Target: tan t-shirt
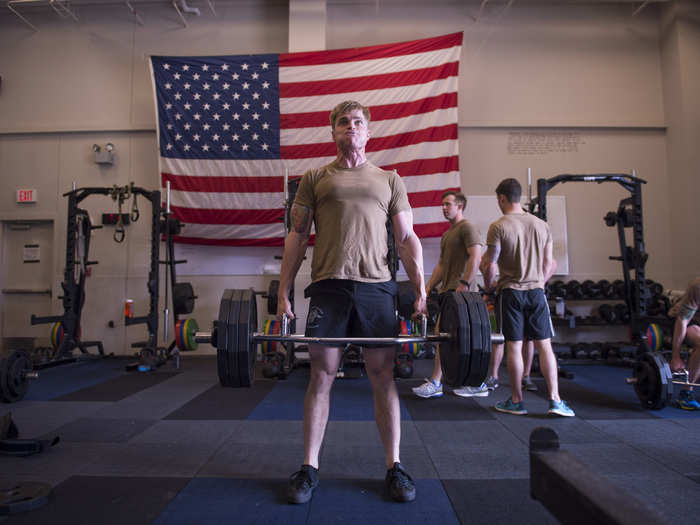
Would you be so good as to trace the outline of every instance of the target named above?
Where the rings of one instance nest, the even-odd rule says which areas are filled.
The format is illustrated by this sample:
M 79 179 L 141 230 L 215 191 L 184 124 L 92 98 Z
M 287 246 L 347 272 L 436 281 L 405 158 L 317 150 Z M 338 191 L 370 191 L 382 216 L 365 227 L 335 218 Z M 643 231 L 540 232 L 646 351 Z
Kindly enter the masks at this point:
M 469 258 L 468 248 L 476 244 L 481 244 L 481 235 L 479 229 L 468 220 L 464 219 L 463 220 L 451 226 L 442 236 L 440 246 L 440 258 L 442 269 L 442 277 L 441 286 L 439 292 L 442 293 L 448 290 L 453 290 L 457 288 L 460 279 L 464 273 L 467 262 Z
M 487 246 L 501 247 L 498 261 L 499 277 L 497 289 L 511 288 L 518 290 L 529 290 L 544 287 L 543 262 L 546 244 L 552 241 L 550 229 L 547 223 L 529 213 L 509 213 L 490 225 L 487 235 Z
M 678 302 L 672 306 L 668 313 L 669 317 L 677 317 L 680 315 L 686 319 L 692 319 L 692 322 L 700 324 L 700 278 L 697 278 L 690 282 L 684 294 Z
M 387 260 L 388 246 L 386 223 L 389 218 L 402 211 L 410 210 L 406 189 L 397 172 L 382 170 L 368 161 L 354 168 L 342 168 L 333 163 L 318 169 L 308 171 L 302 178 L 295 197 L 295 204 L 313 209 L 316 234 L 312 260 L 311 280 L 315 282 L 326 279 L 348 279 L 363 282 L 382 282 L 392 279 Z

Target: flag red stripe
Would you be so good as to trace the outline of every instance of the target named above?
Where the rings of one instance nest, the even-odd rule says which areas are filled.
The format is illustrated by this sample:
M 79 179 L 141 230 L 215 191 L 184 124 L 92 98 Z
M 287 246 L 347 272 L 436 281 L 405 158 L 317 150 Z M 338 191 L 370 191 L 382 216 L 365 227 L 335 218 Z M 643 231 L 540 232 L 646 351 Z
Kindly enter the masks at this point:
M 303 82 L 279 83 L 279 98 L 303 97 L 391 88 L 425 83 L 458 75 L 459 62 L 451 62 L 442 65 L 426 68 L 368 76 Z
M 284 213 L 283 208 L 275 209 L 220 209 L 194 208 L 175 206 L 171 205 L 171 209 L 175 214 L 178 219 L 185 223 L 196 224 L 228 224 L 249 225 L 281 223 Z
M 383 169 L 388 170 L 397 170 L 402 177 L 443 173 L 447 173 L 451 171 L 458 171 L 459 167 L 459 158 L 456 154 L 455 156 L 435 158 L 433 159 L 420 159 L 387 165 L 379 166 Z
M 251 238 L 229 239 L 219 239 L 199 238 L 179 236 L 173 236 L 174 242 L 197 245 L 228 246 L 284 246 L 284 238 L 280 237 L 268 238 Z
M 370 107 L 372 122 L 400 118 L 446 108 L 457 107 L 457 93 L 453 92 L 409 102 L 374 106 Z M 330 126 L 329 119 L 330 111 L 280 114 L 280 129 L 291 129 Z
M 441 49 L 445 49 L 462 44 L 463 32 L 433 38 L 416 40 L 399 43 L 386 44 L 357 48 L 351 48 L 313 52 L 283 53 L 279 55 L 279 67 L 294 67 L 366 60 L 413 54 Z
M 412 208 L 429 207 L 440 207 L 442 202 L 442 194 L 446 191 L 450 190 L 459 191 L 459 188 L 444 188 L 444 189 L 424 191 L 422 192 L 414 192 L 408 194 L 409 202 Z
M 211 192 L 254 193 L 277 192 L 282 193 L 284 184 L 284 178 L 279 176 L 242 177 L 234 176 L 230 177 L 220 176 L 197 176 L 177 175 L 166 173 L 162 173 L 162 187 L 166 187 L 166 182 L 170 181 L 172 190 L 196 192 Z
M 449 223 L 446 221 L 438 223 L 432 223 L 414 224 L 414 231 L 420 238 L 427 237 L 440 237 L 449 227 Z
M 382 137 L 373 138 L 367 143 L 366 152 L 371 152 L 400 147 L 427 142 L 435 142 L 459 138 L 457 124 L 449 124 L 444 126 L 437 126 L 415 131 Z M 336 155 L 337 150 L 334 142 L 325 143 L 285 146 L 280 146 L 280 154 L 282 159 L 301 159 L 306 158 L 329 157 Z

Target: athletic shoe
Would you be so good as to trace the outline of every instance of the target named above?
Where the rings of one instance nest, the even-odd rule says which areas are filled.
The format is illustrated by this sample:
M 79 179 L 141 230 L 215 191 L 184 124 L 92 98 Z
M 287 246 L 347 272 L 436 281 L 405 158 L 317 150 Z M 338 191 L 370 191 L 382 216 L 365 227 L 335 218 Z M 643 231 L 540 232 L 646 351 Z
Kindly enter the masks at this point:
M 700 410 L 700 403 L 694 398 L 693 393 L 689 390 L 683 390 L 679 391 L 678 407 L 685 410 Z
M 458 396 L 465 397 L 487 397 L 490 392 L 486 384 L 482 383 L 479 387 L 466 386 L 453 390 L 454 394 Z
M 527 411 L 524 406 L 523 402 L 514 403 L 510 397 L 506 400 L 500 402 L 495 405 L 495 409 L 500 412 L 507 413 L 515 415 L 527 415 Z
M 550 400 L 550 407 L 548 411 L 549 415 L 557 415 L 565 417 L 571 417 L 576 416 L 574 412 L 563 400 L 559 401 Z
M 425 383 L 417 387 L 412 388 L 413 392 L 419 397 L 424 398 L 441 397 L 443 394 L 443 390 L 442 383 L 438 383 L 433 380 L 429 378 L 425 378 Z
M 401 502 L 409 502 L 414 500 L 416 495 L 416 489 L 412 479 L 404 469 L 400 463 L 395 462 L 392 468 L 387 470 L 385 481 L 386 490 L 394 501 Z
M 289 503 L 293 503 L 298 504 L 307 502 L 311 499 L 313 491 L 319 483 L 318 476 L 318 469 L 308 465 L 302 465 L 300 470 L 295 473 L 290 477 L 287 494 Z
M 495 390 L 499 385 L 498 381 L 495 377 L 491 376 L 488 376 L 484 382 L 489 390 Z
M 522 387 L 524 390 L 531 391 L 536 391 L 538 390 L 536 385 L 531 379 L 529 376 L 523 376 L 522 383 Z

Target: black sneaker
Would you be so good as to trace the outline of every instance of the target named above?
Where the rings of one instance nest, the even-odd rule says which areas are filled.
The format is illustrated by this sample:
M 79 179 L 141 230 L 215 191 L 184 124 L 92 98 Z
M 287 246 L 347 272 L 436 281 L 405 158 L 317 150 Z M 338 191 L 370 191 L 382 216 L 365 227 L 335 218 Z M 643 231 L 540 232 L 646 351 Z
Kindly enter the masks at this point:
M 412 479 L 404 469 L 400 463 L 395 462 L 392 468 L 388 470 L 385 480 L 386 488 L 391 498 L 398 502 L 409 502 L 414 500 L 416 495 L 415 485 Z
M 306 503 L 311 499 L 313 491 L 319 483 L 318 476 L 318 469 L 308 465 L 302 465 L 300 470 L 294 473 L 290 478 L 288 489 L 288 502 L 297 504 Z

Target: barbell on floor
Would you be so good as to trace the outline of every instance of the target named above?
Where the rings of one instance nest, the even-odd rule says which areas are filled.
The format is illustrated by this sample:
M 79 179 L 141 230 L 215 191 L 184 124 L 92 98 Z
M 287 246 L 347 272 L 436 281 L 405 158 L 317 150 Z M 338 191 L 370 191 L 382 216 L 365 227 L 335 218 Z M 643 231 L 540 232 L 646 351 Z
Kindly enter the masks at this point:
M 444 299 L 440 314 L 441 334 L 427 335 L 427 323 L 423 322 L 421 334 L 395 337 L 371 338 L 349 337 L 345 338 L 309 337 L 299 334 L 286 334 L 283 326 L 281 334 L 268 334 L 254 331 L 257 327 L 257 311 L 254 291 L 226 289 L 222 295 L 218 318 L 213 324 L 211 332 L 197 332 L 194 340 L 199 343 L 209 343 L 217 348 L 217 370 L 221 385 L 235 387 L 251 386 L 255 378 L 256 345 L 266 341 L 271 342 L 340 345 L 353 344 L 358 345 L 389 346 L 407 343 L 441 343 L 440 354 L 444 382 L 451 386 L 480 386 L 487 376 L 492 343 L 499 344 L 503 342 L 502 334 L 492 334 L 487 307 L 480 295 L 474 292 L 451 292 Z
M 634 385 L 635 391 L 643 407 L 650 409 L 661 409 L 674 398 L 674 385 L 697 387 L 699 384 L 689 382 L 688 371 L 676 373 L 671 372 L 669 365 L 659 353 L 647 352 L 640 355 L 633 368 L 633 377 L 626 378 L 626 383 Z

